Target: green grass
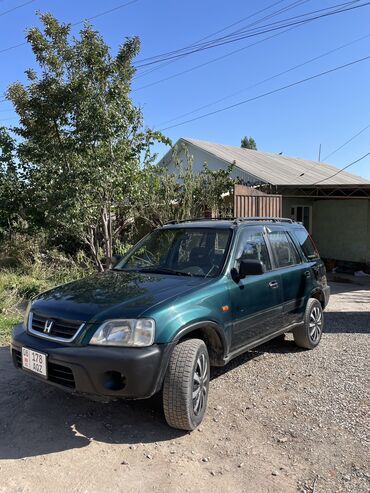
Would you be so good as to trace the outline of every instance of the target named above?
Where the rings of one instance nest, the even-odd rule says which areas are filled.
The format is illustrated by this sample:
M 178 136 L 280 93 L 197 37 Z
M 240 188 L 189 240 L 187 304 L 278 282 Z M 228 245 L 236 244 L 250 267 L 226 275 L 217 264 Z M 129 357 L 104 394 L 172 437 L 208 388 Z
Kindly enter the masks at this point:
M 41 246 L 43 243 L 42 238 L 35 238 L 24 235 L 19 235 L 11 241 L 6 239 L 0 246 L 0 346 L 9 343 L 13 326 L 23 319 L 24 311 L 28 301 L 40 293 L 59 285 L 87 276 L 95 271 L 93 264 L 83 251 L 78 252 L 73 258 L 56 249 L 50 250 Z
M 94 270 L 89 266 L 80 267 L 75 264 L 69 265 L 44 265 L 40 263 L 35 263 L 22 269 L 0 269 L 0 346 L 8 344 L 10 340 L 11 332 L 13 326 L 23 319 L 23 312 L 28 300 L 40 293 L 53 287 L 88 275 Z

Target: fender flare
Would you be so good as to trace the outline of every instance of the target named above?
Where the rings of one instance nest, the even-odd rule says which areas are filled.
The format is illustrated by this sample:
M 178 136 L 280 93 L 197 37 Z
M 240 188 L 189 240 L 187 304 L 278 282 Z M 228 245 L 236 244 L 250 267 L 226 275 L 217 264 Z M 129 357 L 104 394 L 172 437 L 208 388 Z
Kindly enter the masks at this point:
M 161 389 L 167 368 L 173 351 L 175 347 L 179 341 L 183 337 L 198 329 L 204 328 L 206 327 L 214 329 L 220 339 L 223 349 L 223 356 L 220 360 L 216 366 L 224 366 L 225 362 L 224 358 L 228 351 L 228 345 L 225 337 L 224 332 L 221 326 L 215 322 L 210 320 L 204 320 L 194 323 L 192 323 L 182 326 L 171 340 L 165 345 L 167 346 L 164 352 L 163 359 L 160 371 L 157 379 L 155 392 L 157 392 Z
M 310 298 L 314 298 L 318 299 L 321 303 L 323 302 L 324 304 L 323 309 L 326 305 L 326 298 L 324 290 L 320 287 L 315 287 L 310 293 Z
M 223 348 L 223 356 L 225 357 L 229 350 L 229 346 L 225 336 L 225 333 L 222 327 L 217 323 L 211 320 L 203 320 L 197 322 L 188 324 L 180 328 L 174 337 L 171 342 L 175 345 L 180 339 L 194 331 L 198 329 L 203 329 L 206 327 L 214 329 L 220 340 Z

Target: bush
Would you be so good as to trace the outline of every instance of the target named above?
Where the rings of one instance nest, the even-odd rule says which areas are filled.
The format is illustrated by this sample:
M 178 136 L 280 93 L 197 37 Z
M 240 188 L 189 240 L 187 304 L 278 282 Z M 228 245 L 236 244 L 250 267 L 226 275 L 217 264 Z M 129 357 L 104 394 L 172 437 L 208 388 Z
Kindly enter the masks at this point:
M 22 236 L 9 242 L 1 248 L 2 258 L 0 258 L 0 345 L 9 342 L 11 328 L 21 320 L 28 300 L 40 293 L 55 286 L 84 277 L 94 272 L 94 266 L 84 252 L 79 252 L 74 259 L 62 253 L 57 249 L 47 250 L 43 247 L 42 241 Z M 7 259 L 6 262 L 1 262 L 2 259 Z

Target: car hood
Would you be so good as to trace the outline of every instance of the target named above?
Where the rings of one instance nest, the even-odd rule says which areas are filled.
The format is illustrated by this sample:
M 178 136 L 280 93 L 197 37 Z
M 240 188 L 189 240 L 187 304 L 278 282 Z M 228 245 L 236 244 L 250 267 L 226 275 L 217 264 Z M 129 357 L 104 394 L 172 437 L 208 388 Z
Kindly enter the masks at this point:
M 39 295 L 32 303 L 32 311 L 50 317 L 60 317 L 68 320 L 91 321 L 99 321 L 109 318 L 136 318 L 153 306 L 208 283 L 211 280 L 198 277 L 187 277 L 174 275 L 130 272 L 120 271 L 108 271 L 59 286 Z

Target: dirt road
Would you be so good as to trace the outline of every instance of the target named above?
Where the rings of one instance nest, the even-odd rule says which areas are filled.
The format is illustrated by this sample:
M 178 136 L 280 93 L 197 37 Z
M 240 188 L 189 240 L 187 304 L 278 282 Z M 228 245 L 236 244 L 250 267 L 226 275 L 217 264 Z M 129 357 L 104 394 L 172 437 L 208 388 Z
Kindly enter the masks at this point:
M 360 285 L 332 283 L 333 293 L 326 316 L 326 331 L 319 347 L 313 351 L 302 351 L 295 347 L 290 334 L 285 341 L 277 340 L 252 351 L 234 361 L 227 367 L 213 372 L 207 418 L 201 428 L 190 434 L 175 431 L 166 426 L 158 399 L 143 402 L 100 404 L 66 394 L 32 379 L 11 367 L 8 348 L 0 348 L 0 492 L 101 492 L 105 491 L 212 492 L 238 491 L 249 492 L 368 492 L 370 488 L 369 447 L 369 375 L 370 289 Z

